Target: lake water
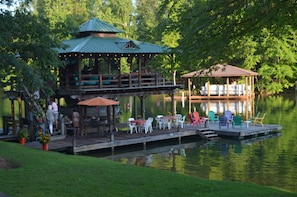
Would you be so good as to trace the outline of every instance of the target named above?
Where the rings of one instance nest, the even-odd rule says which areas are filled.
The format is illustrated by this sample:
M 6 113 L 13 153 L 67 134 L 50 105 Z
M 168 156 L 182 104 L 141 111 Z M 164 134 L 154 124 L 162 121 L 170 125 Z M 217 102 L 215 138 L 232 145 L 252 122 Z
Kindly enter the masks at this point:
M 264 123 L 269 124 L 280 124 L 283 128 L 278 135 L 273 135 L 247 140 L 234 140 L 222 139 L 215 142 L 205 142 L 201 140 L 196 140 L 193 142 L 184 142 L 181 145 L 169 143 L 160 143 L 148 145 L 145 151 L 140 147 L 136 147 L 116 150 L 114 155 L 107 155 L 103 152 L 90 153 L 89 155 L 108 159 L 130 165 L 134 165 L 172 171 L 178 173 L 189 175 L 212 180 L 227 180 L 248 182 L 262 185 L 275 187 L 295 192 L 297 192 L 297 143 L 295 143 L 297 139 L 297 98 L 294 94 L 293 96 L 283 96 L 259 97 L 252 101 L 238 102 L 191 103 L 185 102 L 184 107 L 181 101 L 176 101 L 175 105 L 177 113 L 186 115 L 190 109 L 197 109 L 203 116 L 209 108 L 215 111 L 221 113 L 228 108 L 235 112 L 243 116 L 260 111 L 267 113 Z M 150 116 L 154 117 L 158 114 L 164 114 L 170 111 L 170 102 L 161 96 L 154 96 L 146 99 L 146 117 Z M 131 100 L 125 98 L 120 100 L 122 105 L 122 121 L 126 121 L 128 117 L 133 116 L 132 109 L 125 107 Z
M 267 113 L 264 123 L 269 124 L 281 124 L 283 128 L 280 135 L 275 135 L 241 141 L 235 140 L 222 139 L 215 142 L 207 142 L 197 139 L 184 141 L 180 144 L 169 142 L 149 144 L 146 151 L 139 147 L 116 149 L 114 156 L 102 151 L 89 153 L 89 155 L 108 159 L 130 165 L 134 165 L 165 170 L 212 180 L 227 180 L 248 182 L 268 186 L 276 187 L 297 193 L 297 142 L 297 123 L 296 119 L 297 113 L 297 98 L 295 95 L 289 96 L 284 96 L 258 97 L 252 101 L 234 103 L 230 101 L 229 103 L 222 102 L 210 103 L 192 103 L 175 101 L 176 112 L 186 115 L 189 111 L 197 110 L 203 116 L 209 108 L 221 114 L 227 108 L 243 116 L 254 113 L 259 111 Z M 145 111 L 146 117 L 150 116 L 154 117 L 158 114 L 165 114 L 171 110 L 171 103 L 162 95 L 157 96 L 150 96 L 145 101 Z M 133 100 L 130 96 L 123 98 L 119 98 L 122 112 L 121 121 L 127 121 L 128 117 L 139 116 L 134 114 L 132 108 Z M 10 102 L 6 100 L 0 99 L 0 116 L 10 114 Z M 140 105 L 137 99 L 137 110 L 140 115 Z

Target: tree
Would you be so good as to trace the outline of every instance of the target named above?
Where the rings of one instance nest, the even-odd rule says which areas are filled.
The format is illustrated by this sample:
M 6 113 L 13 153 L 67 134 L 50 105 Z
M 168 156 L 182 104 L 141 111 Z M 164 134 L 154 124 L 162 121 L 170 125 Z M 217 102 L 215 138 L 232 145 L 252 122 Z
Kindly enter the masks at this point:
M 32 92 L 42 88 L 42 89 L 47 88 L 50 93 L 47 82 L 50 81 L 54 83 L 56 80 L 53 71 L 61 65 L 57 58 L 57 53 L 54 49 L 55 47 L 59 47 L 57 40 L 53 37 L 48 25 L 49 25 L 49 21 L 41 17 L 37 17 L 30 12 L 29 5 L 23 4 L 20 6 L 15 5 L 16 10 L 11 11 L 2 11 L 0 14 L 0 24 L 1 22 L 0 30 L 1 34 L 0 39 L 0 66 L 1 88 L 7 90 L 23 90 L 23 86 L 27 86 Z
M 109 0 L 103 2 L 101 9 L 103 11 L 101 15 L 100 14 L 100 19 L 107 22 L 124 31 L 122 37 L 126 38 L 135 39 L 136 35 L 135 34 L 135 28 L 136 28 L 134 20 L 133 11 L 134 13 L 134 8 L 131 0 Z
M 152 67 L 156 67 L 156 65 L 162 65 L 162 67 L 158 66 L 158 70 L 162 72 L 165 75 L 172 78 L 175 84 L 176 72 L 180 68 L 180 64 L 176 60 L 172 50 L 178 46 L 178 40 L 180 39 L 180 35 L 178 31 L 174 28 L 174 24 L 178 23 L 178 14 L 183 4 L 187 1 L 169 0 L 161 1 L 154 0 L 146 1 L 142 0 L 138 0 L 136 3 L 136 13 L 137 29 L 138 39 L 141 40 L 158 44 L 169 47 L 168 55 L 156 57 L 155 61 L 151 62 Z
M 156 38 L 155 36 L 156 36 L 155 32 L 156 28 L 160 22 L 158 17 L 158 13 L 160 9 L 160 5 L 159 2 L 161 1 L 153 0 L 137 0 L 136 3 L 135 15 L 136 19 L 137 31 L 137 39 L 142 41 L 156 43 L 160 43 L 161 40 L 160 37 Z

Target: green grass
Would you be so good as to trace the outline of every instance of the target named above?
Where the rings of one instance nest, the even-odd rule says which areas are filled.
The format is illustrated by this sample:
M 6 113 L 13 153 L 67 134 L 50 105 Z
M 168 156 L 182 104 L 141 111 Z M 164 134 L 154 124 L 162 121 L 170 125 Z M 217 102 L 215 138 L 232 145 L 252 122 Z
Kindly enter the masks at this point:
M 272 188 L 240 182 L 224 181 L 211 181 L 165 171 L 128 165 L 92 157 L 73 155 L 66 155 L 49 151 L 36 150 L 19 144 L 0 141 L 0 155 L 19 167 L 12 169 L 0 169 L 0 191 L 14 197 L 55 196 L 67 197 L 84 196 L 123 196 L 152 197 L 159 196 L 172 197 L 211 196 L 230 197 L 234 196 L 238 197 L 251 196 L 297 196 L 291 193 Z

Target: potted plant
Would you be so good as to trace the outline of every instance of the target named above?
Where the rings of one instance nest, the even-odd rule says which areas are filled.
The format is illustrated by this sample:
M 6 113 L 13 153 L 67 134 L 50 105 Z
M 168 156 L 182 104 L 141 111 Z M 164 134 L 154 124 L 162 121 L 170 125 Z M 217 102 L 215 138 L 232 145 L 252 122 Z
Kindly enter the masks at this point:
M 39 136 L 38 140 L 41 145 L 42 143 L 42 146 L 43 150 L 48 150 L 48 144 L 50 140 L 50 136 L 46 134 L 44 134 L 40 131 L 39 133 L 38 131 L 38 136 Z
M 18 133 L 18 136 L 20 144 L 25 144 L 26 139 L 29 137 L 29 133 L 27 129 L 25 128 L 21 129 Z
M 44 118 L 42 117 L 44 117 L 44 113 L 42 112 L 34 112 L 34 116 L 35 116 L 38 122 L 39 124 L 40 122 L 40 124 L 44 122 Z

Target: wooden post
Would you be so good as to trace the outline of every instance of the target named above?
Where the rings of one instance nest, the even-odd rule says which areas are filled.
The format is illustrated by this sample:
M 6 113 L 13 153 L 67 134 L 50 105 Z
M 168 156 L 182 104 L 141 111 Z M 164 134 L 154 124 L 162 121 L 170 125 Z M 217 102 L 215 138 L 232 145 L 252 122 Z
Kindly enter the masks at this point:
M 114 155 L 115 150 L 114 146 L 111 147 L 112 155 Z
M 188 95 L 190 101 L 191 99 L 191 80 L 192 79 L 188 78 Z
M 78 80 L 79 84 L 77 85 L 79 85 L 79 89 L 83 88 L 81 87 L 82 83 L 81 82 L 82 78 L 80 65 L 81 63 L 81 57 L 79 57 L 81 56 L 77 57 L 78 62 L 77 65 L 77 69 L 76 67 L 78 75 L 77 78 L 78 76 Z
M 171 114 L 174 115 L 176 114 L 176 111 L 174 107 L 174 101 L 175 103 L 174 96 L 174 89 L 171 94 Z
M 227 96 L 229 99 L 229 77 L 227 77 Z
M 115 128 L 116 114 L 116 111 L 115 106 L 112 106 L 113 110 L 113 118 L 112 116 L 113 124 L 113 131 Z
M 134 114 L 134 118 L 137 118 L 138 115 L 137 111 L 137 107 L 136 96 L 133 96 L 133 106 Z
M 138 69 L 138 86 L 142 86 L 141 83 L 141 72 L 142 74 L 141 67 L 141 63 L 143 59 L 143 62 L 145 62 L 144 59 L 144 57 L 139 56 Z
M 250 97 L 249 96 L 248 87 L 248 79 L 249 78 L 245 77 L 245 84 L 246 94 L 246 98 Z
M 251 88 L 250 92 L 251 90 L 250 95 L 250 97 L 254 97 L 254 87 L 252 86 L 254 86 L 252 82 L 252 76 L 249 76 L 249 84 Z
M 18 104 L 19 108 L 19 127 L 22 128 L 23 126 L 23 124 L 21 120 L 22 120 L 22 102 L 21 97 L 18 96 L 17 99 L 19 106 Z
M 207 88 L 208 98 L 210 97 L 210 81 L 208 80 L 207 84 Z
M 16 125 L 15 116 L 14 101 L 15 100 L 11 99 L 11 106 L 12 120 L 13 134 L 16 134 Z
M 141 110 L 142 118 L 145 119 L 146 118 L 145 111 L 145 104 L 144 99 L 145 101 L 145 96 L 140 96 L 141 106 Z

